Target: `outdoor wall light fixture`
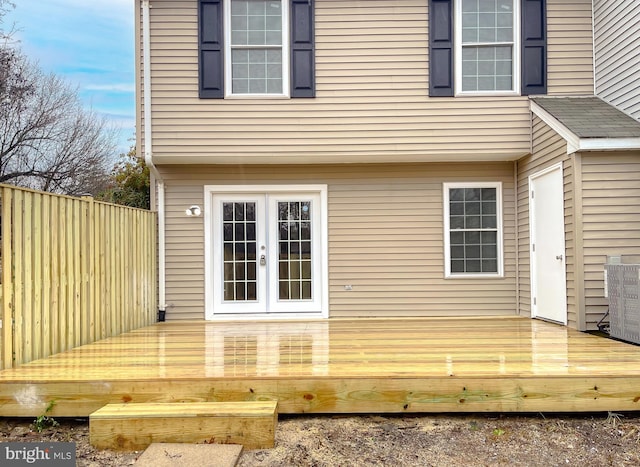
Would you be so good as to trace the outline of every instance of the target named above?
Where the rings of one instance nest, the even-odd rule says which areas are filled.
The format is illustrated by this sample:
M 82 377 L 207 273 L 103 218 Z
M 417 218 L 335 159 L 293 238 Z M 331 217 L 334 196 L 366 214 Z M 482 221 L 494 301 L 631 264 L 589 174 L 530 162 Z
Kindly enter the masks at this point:
M 201 215 L 201 209 L 198 205 L 193 205 L 188 208 L 187 208 L 185 212 L 186 216 L 191 217 L 200 217 Z

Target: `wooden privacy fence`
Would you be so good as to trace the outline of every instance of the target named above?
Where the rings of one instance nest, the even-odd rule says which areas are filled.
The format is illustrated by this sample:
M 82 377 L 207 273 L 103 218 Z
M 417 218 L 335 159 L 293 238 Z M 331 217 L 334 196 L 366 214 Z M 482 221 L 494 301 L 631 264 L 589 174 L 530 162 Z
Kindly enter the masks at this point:
M 153 323 L 156 319 L 157 271 L 156 266 L 156 213 L 98 202 L 89 197 L 75 198 L 0 185 L 1 248 L 0 252 L 1 356 L 0 368 L 8 368 Z

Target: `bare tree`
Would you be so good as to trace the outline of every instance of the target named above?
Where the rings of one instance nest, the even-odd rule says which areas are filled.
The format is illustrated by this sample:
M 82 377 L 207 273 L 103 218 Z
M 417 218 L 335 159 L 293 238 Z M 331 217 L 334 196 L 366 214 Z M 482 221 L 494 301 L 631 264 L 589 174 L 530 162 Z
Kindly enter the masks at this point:
M 8 0 L 0 0 L 0 25 L 4 24 L 3 23 L 3 19 L 8 10 L 15 7 L 14 3 Z M 2 29 L 0 29 L 0 39 L 7 32 Z
M 116 129 L 109 126 L 108 122 L 94 112 L 85 110 L 78 96 L 78 91 L 58 76 L 44 73 L 36 64 L 25 57 L 10 39 L 10 34 L 4 33 L 4 39 L 0 47 L 0 182 L 13 184 L 60 193 L 75 195 L 89 193 L 94 194 L 103 190 L 108 182 L 108 168 L 112 165 L 116 148 Z M 0 20 L 10 4 L 5 0 L 0 0 Z

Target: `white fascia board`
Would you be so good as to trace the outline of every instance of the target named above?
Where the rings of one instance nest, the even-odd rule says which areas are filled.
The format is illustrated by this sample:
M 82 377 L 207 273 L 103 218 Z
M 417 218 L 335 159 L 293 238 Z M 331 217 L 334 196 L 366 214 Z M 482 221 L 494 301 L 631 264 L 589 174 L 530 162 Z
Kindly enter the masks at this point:
M 567 142 L 567 154 L 569 155 L 581 151 L 601 151 L 624 150 L 636 150 L 640 149 L 640 137 L 626 138 L 581 138 L 574 133 L 547 111 L 533 101 L 530 101 L 530 107 L 532 112 L 557 133 Z
M 640 137 L 636 137 L 634 138 L 581 138 L 578 150 L 583 151 L 599 151 L 622 150 L 636 150 L 640 149 Z

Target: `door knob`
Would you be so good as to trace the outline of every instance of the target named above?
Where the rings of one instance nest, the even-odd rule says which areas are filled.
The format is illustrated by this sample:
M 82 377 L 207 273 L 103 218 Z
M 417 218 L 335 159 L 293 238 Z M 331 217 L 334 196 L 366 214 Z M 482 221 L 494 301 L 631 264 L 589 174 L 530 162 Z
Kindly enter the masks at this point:
M 557 260 L 561 260 L 563 259 L 563 255 L 561 254 L 562 255 L 558 255 L 555 257 Z

